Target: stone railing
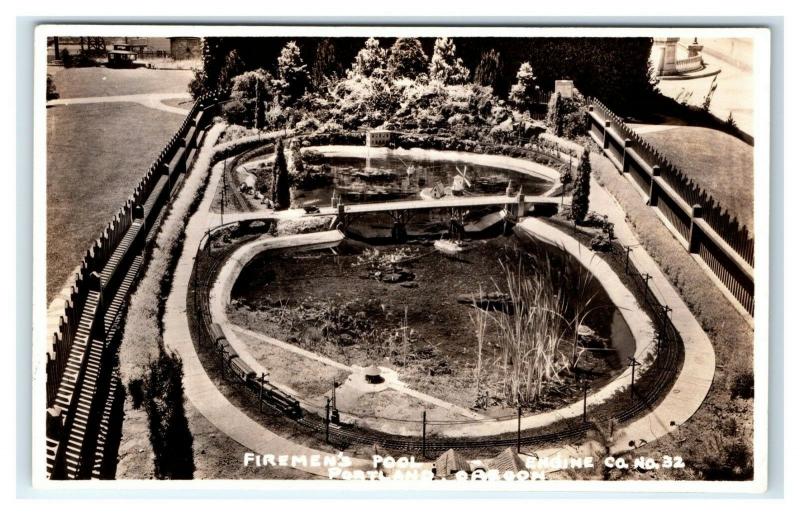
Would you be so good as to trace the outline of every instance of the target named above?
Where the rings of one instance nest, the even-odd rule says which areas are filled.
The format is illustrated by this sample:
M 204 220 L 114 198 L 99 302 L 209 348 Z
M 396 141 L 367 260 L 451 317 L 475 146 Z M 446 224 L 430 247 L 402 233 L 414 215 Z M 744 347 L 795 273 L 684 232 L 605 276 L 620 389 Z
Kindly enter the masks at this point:
M 704 65 L 701 54 L 684 59 L 680 59 L 676 61 L 676 69 L 678 73 L 687 73 L 699 70 L 703 68 Z

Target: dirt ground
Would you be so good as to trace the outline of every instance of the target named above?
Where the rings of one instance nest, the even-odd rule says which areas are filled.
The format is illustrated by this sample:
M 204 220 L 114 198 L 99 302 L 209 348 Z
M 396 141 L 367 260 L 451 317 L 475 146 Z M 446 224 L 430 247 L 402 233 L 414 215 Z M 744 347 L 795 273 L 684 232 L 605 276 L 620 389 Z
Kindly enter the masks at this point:
M 223 434 L 195 409 L 191 402 L 186 402 L 185 407 L 190 429 L 194 440 L 193 445 L 195 470 L 193 479 L 320 479 L 320 477 L 290 468 L 275 469 L 268 467 L 245 466 L 243 460 L 244 453 L 248 451 L 245 447 Z M 124 422 L 123 437 L 119 450 L 116 479 L 154 479 L 153 466 L 153 455 L 148 438 L 147 417 L 144 409 L 134 410 L 128 397 L 125 408 L 126 418 Z

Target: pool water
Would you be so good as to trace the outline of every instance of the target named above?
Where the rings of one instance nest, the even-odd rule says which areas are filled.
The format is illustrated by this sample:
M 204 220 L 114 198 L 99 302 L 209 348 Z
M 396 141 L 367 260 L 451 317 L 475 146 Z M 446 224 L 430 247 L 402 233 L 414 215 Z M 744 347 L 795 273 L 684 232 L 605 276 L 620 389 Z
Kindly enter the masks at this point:
M 521 189 L 527 195 L 540 195 L 552 186 L 551 181 L 511 170 L 456 161 L 409 159 L 396 156 L 376 158 L 328 157 L 323 160 L 330 168 L 333 179 L 332 184 L 311 190 L 296 191 L 294 197 L 298 205 L 331 205 L 331 198 L 341 198 L 345 204 L 418 199 L 437 184 L 442 188 L 447 189 L 464 174 L 469 184 L 464 190 L 464 195 L 501 195 L 505 193 L 510 181 L 512 190 L 516 193 Z

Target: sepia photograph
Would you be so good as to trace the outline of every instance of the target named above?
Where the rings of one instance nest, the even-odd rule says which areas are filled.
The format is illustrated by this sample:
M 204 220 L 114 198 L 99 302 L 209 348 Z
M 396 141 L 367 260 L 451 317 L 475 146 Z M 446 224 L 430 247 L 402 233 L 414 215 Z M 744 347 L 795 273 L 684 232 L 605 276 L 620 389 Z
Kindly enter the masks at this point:
M 385 488 L 390 482 L 408 489 L 567 490 L 764 492 L 766 481 L 768 319 L 770 31 L 762 28 L 449 27 L 42 25 L 36 31 L 34 224 L 33 481 L 38 488 L 143 487 L 166 479 L 270 489 L 294 479 L 309 488 Z

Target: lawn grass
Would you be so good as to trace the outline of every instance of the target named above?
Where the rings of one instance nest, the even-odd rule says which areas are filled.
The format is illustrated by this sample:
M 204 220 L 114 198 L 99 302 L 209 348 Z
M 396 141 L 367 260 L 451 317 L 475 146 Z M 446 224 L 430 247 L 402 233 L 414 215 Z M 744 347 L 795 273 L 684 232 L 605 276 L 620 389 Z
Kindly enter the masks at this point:
M 47 112 L 47 296 L 50 301 L 80 262 L 86 251 L 130 195 L 164 145 L 179 127 L 183 119 L 180 115 L 154 110 L 130 102 L 49 107 Z
M 49 66 L 47 72 L 52 76 L 61 99 L 87 97 L 123 95 L 154 93 L 182 93 L 187 91 L 188 84 L 192 79 L 194 73 L 190 70 L 157 70 L 144 68 L 124 69 L 117 69 L 101 67 L 73 68 L 68 68 Z
M 194 102 L 194 100 L 190 98 L 171 98 L 162 100 L 161 103 L 171 107 L 175 107 L 188 110 L 187 112 L 191 109 Z
M 726 209 L 727 209 L 752 231 L 753 227 L 753 194 L 754 188 L 753 147 L 732 136 L 716 130 L 700 127 L 683 126 L 665 130 L 643 133 L 642 137 L 658 149 L 690 178 L 707 191 Z

